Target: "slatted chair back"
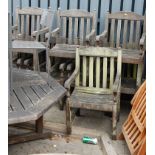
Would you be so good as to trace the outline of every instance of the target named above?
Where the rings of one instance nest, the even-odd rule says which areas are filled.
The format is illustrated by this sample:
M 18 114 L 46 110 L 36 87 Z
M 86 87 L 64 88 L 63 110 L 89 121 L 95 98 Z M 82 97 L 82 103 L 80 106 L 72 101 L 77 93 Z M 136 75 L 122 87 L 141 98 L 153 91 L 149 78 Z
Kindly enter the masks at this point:
M 132 12 L 128 12 L 122 11 L 121 12 L 113 13 L 109 14 L 108 12 L 106 16 L 105 26 L 105 30 L 107 30 L 108 34 L 107 42 L 109 43 L 108 46 L 116 48 L 114 47 L 120 47 L 128 49 L 138 49 L 140 48 L 139 45 L 140 38 L 144 32 L 146 32 L 145 16 L 142 16 Z
M 90 33 L 92 31 L 90 30 L 96 29 L 96 11 L 92 12 L 88 12 L 84 10 L 73 9 L 62 11 L 59 8 L 58 13 L 58 15 L 57 24 L 60 29 L 60 36 L 58 39 L 57 43 L 64 43 L 76 45 L 84 45 L 85 43 L 85 41 L 86 35 Z
M 39 31 L 41 29 L 45 27 L 49 27 L 51 23 L 48 22 L 52 21 L 47 19 L 50 18 L 50 9 L 45 9 L 29 7 L 27 8 L 22 8 L 24 9 L 17 8 L 16 11 L 16 24 L 18 27 L 18 34 L 17 38 L 23 40 L 34 40 L 33 36 L 32 38 L 32 33 L 35 31 Z M 46 40 L 45 39 L 43 36 L 39 38 L 39 36 L 38 34 L 35 39 L 35 40 L 40 41 Z
M 121 51 L 119 50 L 115 52 L 107 48 L 96 47 L 96 48 L 83 48 L 78 49 L 77 47 L 76 56 L 76 69 L 79 69 L 79 73 L 76 79 L 76 89 L 79 91 L 88 93 L 101 94 L 110 94 L 114 91 L 112 91 L 113 85 L 116 75 L 119 75 L 121 78 Z

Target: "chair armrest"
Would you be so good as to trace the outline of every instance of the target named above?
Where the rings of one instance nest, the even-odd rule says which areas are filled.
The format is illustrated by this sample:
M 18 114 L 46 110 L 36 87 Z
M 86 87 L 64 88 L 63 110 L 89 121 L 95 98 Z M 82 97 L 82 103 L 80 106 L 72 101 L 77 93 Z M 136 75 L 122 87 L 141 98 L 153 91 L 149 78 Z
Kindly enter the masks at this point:
M 86 37 L 86 41 L 88 41 L 88 42 L 94 39 L 95 39 L 96 31 L 94 28 Z
M 79 72 L 79 69 L 76 68 L 70 77 L 67 81 L 65 81 L 64 87 L 69 90 L 70 88 L 70 86 L 77 76 Z
M 41 29 L 38 31 L 33 31 L 31 35 L 32 37 L 36 37 L 38 35 L 45 34 L 50 31 L 49 30 L 49 29 L 50 28 L 46 27 L 42 29 Z
M 121 87 L 121 76 L 119 75 L 117 75 L 113 85 L 113 94 L 116 95 L 114 94 L 118 95 L 116 94 L 120 93 L 121 89 L 120 91 Z
M 45 38 L 48 39 L 51 37 L 57 37 L 57 34 L 58 36 L 60 32 L 60 28 L 57 28 L 55 29 L 51 32 L 50 33 L 46 33 Z
M 18 29 L 18 27 L 19 26 L 15 25 L 13 26 L 12 27 L 12 31 L 14 31 Z
M 107 36 L 107 30 L 104 31 L 104 32 L 97 36 L 96 37 L 96 41 L 103 41 Z
M 139 41 L 140 46 L 144 46 L 146 35 L 146 33 L 143 33 L 142 37 L 140 39 L 140 43 Z

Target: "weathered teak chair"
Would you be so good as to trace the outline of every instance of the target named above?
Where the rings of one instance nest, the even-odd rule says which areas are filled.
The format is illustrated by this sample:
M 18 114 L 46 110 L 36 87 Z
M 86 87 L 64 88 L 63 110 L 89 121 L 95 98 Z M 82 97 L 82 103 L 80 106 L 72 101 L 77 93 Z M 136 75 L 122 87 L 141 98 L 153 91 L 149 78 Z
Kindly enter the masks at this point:
M 95 41 L 96 31 L 96 15 L 95 11 L 93 12 L 89 12 L 82 10 L 74 9 L 62 11 L 59 9 L 57 13 L 57 24 L 58 28 L 57 28 L 50 33 L 51 35 L 52 40 L 56 39 L 56 44 L 53 48 L 48 51 L 48 71 L 51 72 L 55 69 L 58 68 L 62 71 L 62 77 L 65 69 L 69 70 L 67 71 L 69 72 L 74 69 L 74 63 L 71 63 L 73 58 L 75 58 L 75 53 L 77 45 L 85 46 L 87 44 L 94 45 Z M 58 59 L 61 60 L 58 58 L 68 58 L 67 61 L 64 59 L 65 62 L 59 62 Z M 50 58 L 52 57 L 57 57 L 57 61 L 56 62 L 52 62 Z
M 111 49 L 98 47 L 88 47 L 90 48 L 77 49 L 76 54 L 76 66 L 75 70 L 68 80 L 65 83 L 65 88 L 68 90 L 66 104 L 66 116 L 67 132 L 71 134 L 71 128 L 72 124 L 71 119 L 71 108 L 79 108 L 96 110 L 103 111 L 107 111 L 112 112 L 112 134 L 114 139 L 116 135 L 116 129 L 117 119 L 119 116 L 120 98 L 121 76 L 121 51 L 117 51 L 113 52 Z M 70 88 L 71 84 L 75 79 L 75 88 L 72 94 L 71 96 L 70 94 Z
M 122 72 L 123 70 L 122 77 L 122 88 L 121 90 L 123 93 L 134 94 L 136 89 L 135 90 L 136 86 L 140 86 L 142 78 L 143 66 L 144 53 L 145 33 L 145 17 L 132 12 L 127 12 L 121 11 L 123 12 L 111 13 L 112 14 L 107 13 L 105 21 L 105 29 L 103 33 L 96 37 L 96 39 L 100 46 L 104 46 L 114 48 L 122 47 L 122 62 L 124 63 L 122 67 Z M 125 63 L 129 64 L 127 65 L 127 67 Z M 130 64 L 135 64 L 134 66 Z
M 17 8 L 16 11 L 16 19 L 15 24 L 12 28 L 13 38 L 13 40 L 34 41 L 40 42 L 44 45 L 46 46 L 45 34 L 48 32 L 51 24 L 51 10 L 49 9 L 45 9 L 29 7 L 27 8 L 21 8 L 23 9 Z M 29 58 L 30 55 L 25 56 L 25 53 L 23 57 L 17 60 L 17 65 L 22 65 L 22 64 L 26 65 L 29 63 L 31 63 L 32 59 L 29 59 L 27 58 Z M 38 50 L 38 56 L 41 51 L 42 53 L 42 50 L 41 49 L 39 52 Z M 29 60 L 25 60 L 24 62 L 24 58 Z M 20 51 L 17 52 L 20 53 Z M 33 55 L 35 54 L 33 53 L 32 53 Z

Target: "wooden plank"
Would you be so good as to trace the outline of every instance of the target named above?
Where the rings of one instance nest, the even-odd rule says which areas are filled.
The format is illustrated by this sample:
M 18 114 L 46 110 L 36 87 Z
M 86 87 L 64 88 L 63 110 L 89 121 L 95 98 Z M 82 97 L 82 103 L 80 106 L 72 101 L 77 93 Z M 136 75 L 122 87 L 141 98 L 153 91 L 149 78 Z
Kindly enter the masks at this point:
M 24 25 L 25 27 L 24 20 L 24 15 L 21 15 L 21 34 L 24 35 Z
M 135 0 L 134 8 L 134 12 L 135 12 L 141 15 L 143 14 L 143 9 L 144 1 L 146 0 Z
M 57 8 L 58 4 L 58 0 L 50 0 L 50 4 L 51 10 L 55 11 L 59 8 Z
M 60 2 L 60 6 L 61 10 L 67 10 L 67 0 L 61 0 Z
M 140 21 L 137 21 L 136 24 L 136 35 L 135 42 L 136 48 L 137 50 L 139 46 L 140 36 Z
M 70 3 L 70 9 L 78 9 L 78 0 L 71 0 Z
M 75 45 L 78 44 L 78 18 L 75 18 L 74 29 L 74 43 Z
M 100 28 L 99 32 L 101 33 L 106 29 L 107 30 L 105 27 L 106 20 L 105 22 L 106 18 L 106 14 L 109 10 L 110 0 L 102 0 L 101 3 L 100 17 Z
M 26 29 L 26 38 L 28 39 L 29 38 L 30 28 L 29 30 L 30 20 L 30 15 L 27 15 L 26 18 L 26 26 L 27 24 Z
M 35 29 L 35 16 L 33 14 L 31 17 L 31 34 Z
M 86 34 L 89 34 L 90 32 L 90 18 L 87 18 L 87 25 L 86 30 Z
M 40 7 L 46 9 L 48 8 L 48 0 L 40 0 Z
M 121 47 L 126 48 L 127 42 L 127 38 L 128 24 L 128 20 L 124 20 L 124 24 L 123 35 L 123 46 Z
M 82 85 L 85 86 L 86 86 L 86 82 L 87 72 L 87 65 L 86 61 L 87 61 L 85 56 L 83 56 L 83 67 L 82 65 L 83 70 L 82 77 L 83 75 L 82 81 Z
M 38 7 L 38 1 L 36 0 L 31 0 L 31 7 Z
M 27 109 L 33 106 L 32 102 L 30 100 L 22 89 L 23 88 L 14 88 L 14 90 L 17 97 L 18 95 L 18 98 L 24 107 L 26 109 Z
M 97 57 L 96 60 L 96 87 L 99 88 L 100 88 L 100 57 Z
M 130 30 L 129 43 L 129 47 L 130 49 L 133 45 L 132 46 L 133 41 L 134 29 L 134 21 L 131 21 L 130 24 Z
M 68 40 L 69 44 L 72 44 L 72 17 L 69 17 L 69 36 Z
M 107 88 L 107 58 L 103 58 L 103 88 Z
M 112 10 L 111 11 L 112 13 L 120 11 L 121 0 L 112 0 Z
M 24 91 L 29 98 L 35 106 L 36 103 L 37 104 L 40 99 L 39 98 L 32 88 L 28 86 L 25 86 L 23 87 Z
M 117 155 L 117 154 L 114 148 L 113 147 L 112 141 L 111 140 L 107 134 L 105 133 L 103 134 L 102 135 L 100 139 L 101 139 L 101 147 L 104 155 Z
M 111 90 L 114 82 L 114 58 L 110 58 L 110 86 Z
M 63 17 L 63 39 L 66 40 L 66 25 L 67 25 L 66 21 L 66 17 Z M 65 42 L 66 44 L 66 41 Z
M 83 45 L 84 41 L 84 18 L 81 18 L 81 22 L 80 25 L 81 23 L 80 28 L 80 45 Z
M 79 1 L 83 3 L 80 3 L 80 9 L 85 10 L 89 11 L 88 10 L 88 0 L 83 0 L 85 1 Z
M 37 15 L 37 26 L 36 27 L 38 32 L 40 29 L 40 17 L 41 16 Z M 37 34 L 36 39 L 37 40 L 39 40 L 39 36 Z
M 131 11 L 132 7 L 132 0 L 124 0 L 123 3 L 123 11 Z
M 115 23 L 115 19 L 112 19 L 111 25 L 110 36 L 110 47 L 114 47 L 114 35 Z
M 14 112 L 15 111 L 19 111 L 17 110 L 22 111 L 24 110 L 24 109 L 21 102 L 20 102 L 17 97 L 13 92 L 12 95 L 10 97 L 10 104 Z
M 15 18 L 17 18 L 16 15 L 16 8 L 19 7 L 20 9 L 21 5 L 21 1 L 19 0 L 13 0 L 13 15 L 12 13 L 13 17 L 13 25 L 15 25 Z
M 116 46 L 117 48 L 120 47 L 120 42 L 121 28 L 121 20 L 118 20 L 117 31 L 117 37 Z
M 34 85 L 30 87 L 32 87 L 32 88 L 39 97 L 40 99 L 44 97 L 45 97 L 46 94 L 39 85 Z
M 93 73 L 94 67 L 93 62 L 94 64 L 94 58 L 93 57 L 89 57 L 89 87 L 93 87 Z
M 22 4 L 21 2 L 22 5 L 22 8 L 29 7 L 29 0 L 22 0 Z
M 48 84 L 43 84 L 45 85 L 41 84 L 40 86 L 47 94 L 52 92 L 54 90 L 50 88 Z

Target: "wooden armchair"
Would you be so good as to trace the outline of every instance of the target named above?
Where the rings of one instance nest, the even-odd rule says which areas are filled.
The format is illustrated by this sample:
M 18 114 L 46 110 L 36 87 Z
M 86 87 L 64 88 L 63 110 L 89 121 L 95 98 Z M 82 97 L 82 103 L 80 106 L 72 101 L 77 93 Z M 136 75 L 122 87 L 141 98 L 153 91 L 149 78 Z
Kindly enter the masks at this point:
M 45 9 L 29 7 L 27 8 L 21 8 L 23 9 L 17 8 L 16 11 L 16 19 L 15 24 L 16 25 L 12 26 L 12 39 L 14 40 L 31 41 L 35 41 L 40 42 L 45 46 L 47 46 L 45 36 L 45 34 L 50 31 L 49 30 L 51 23 L 51 10 L 49 9 Z M 33 60 L 28 58 L 30 58 L 30 54 L 22 54 L 21 59 L 20 57 L 17 61 L 17 65 L 19 65 L 19 66 L 23 64 L 27 65 Z M 18 51 L 19 53 L 21 52 L 19 51 Z
M 137 86 L 139 87 L 141 84 L 143 68 L 144 55 L 145 47 L 145 38 L 146 36 L 145 31 L 146 33 L 145 17 L 132 12 L 128 12 L 120 11 L 122 12 L 112 13 L 111 14 L 107 13 L 105 21 L 105 29 L 103 33 L 96 37 L 96 42 L 97 40 L 98 45 L 106 47 L 116 48 L 121 47 L 122 49 L 122 60 L 123 64 L 122 69 L 122 87 L 121 91 L 124 93 L 130 94 L 134 94 Z M 135 65 L 130 65 L 133 64 Z
M 114 139 L 116 135 L 116 130 L 117 118 L 119 117 L 120 101 L 121 74 L 121 63 L 122 59 L 121 55 L 121 51 L 114 51 L 108 48 L 95 47 L 91 47 L 89 48 L 84 48 L 78 49 L 77 47 L 76 56 L 76 67 L 73 73 L 70 77 L 65 83 L 65 88 L 68 90 L 66 104 L 66 115 L 67 133 L 71 133 L 72 124 L 71 115 L 71 109 L 74 108 L 90 109 L 95 110 L 112 112 L 112 135 Z M 75 82 L 75 88 L 72 94 L 70 94 L 70 88 L 71 84 L 74 80 Z
M 85 46 L 86 44 L 93 45 L 94 45 L 95 41 L 96 33 L 96 15 L 95 11 L 93 12 L 89 12 L 82 10 L 74 9 L 62 11 L 59 9 L 57 13 L 57 23 L 58 27 L 54 30 L 51 32 L 47 34 L 47 37 L 50 41 L 52 38 L 52 42 L 54 39 L 56 44 L 52 49 L 49 49 L 48 54 L 48 71 L 51 72 L 56 69 L 60 69 L 62 77 L 64 75 L 64 71 L 67 70 L 69 71 L 74 69 L 74 62 L 73 58 L 75 57 L 75 53 L 77 45 Z M 55 57 L 56 62 L 52 62 L 51 57 Z M 68 58 L 67 60 L 63 58 Z

